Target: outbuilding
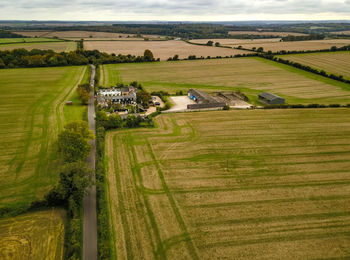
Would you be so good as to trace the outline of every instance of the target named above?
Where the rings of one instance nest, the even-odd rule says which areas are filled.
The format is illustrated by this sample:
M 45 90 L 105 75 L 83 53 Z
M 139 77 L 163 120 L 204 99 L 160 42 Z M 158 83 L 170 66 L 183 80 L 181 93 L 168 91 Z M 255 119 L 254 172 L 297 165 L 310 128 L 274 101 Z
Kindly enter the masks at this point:
M 271 105 L 280 105 L 285 104 L 285 99 L 276 95 L 266 92 L 259 94 L 259 96 L 258 97 L 260 102 Z

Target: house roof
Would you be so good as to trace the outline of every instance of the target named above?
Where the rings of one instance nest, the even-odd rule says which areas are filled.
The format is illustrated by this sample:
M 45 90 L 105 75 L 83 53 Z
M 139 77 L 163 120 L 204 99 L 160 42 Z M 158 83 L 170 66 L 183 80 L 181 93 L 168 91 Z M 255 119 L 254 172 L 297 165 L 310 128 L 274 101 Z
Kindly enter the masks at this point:
M 284 100 L 284 98 L 278 96 L 267 92 L 266 92 L 259 94 L 259 97 L 263 98 L 267 100 L 282 99 Z

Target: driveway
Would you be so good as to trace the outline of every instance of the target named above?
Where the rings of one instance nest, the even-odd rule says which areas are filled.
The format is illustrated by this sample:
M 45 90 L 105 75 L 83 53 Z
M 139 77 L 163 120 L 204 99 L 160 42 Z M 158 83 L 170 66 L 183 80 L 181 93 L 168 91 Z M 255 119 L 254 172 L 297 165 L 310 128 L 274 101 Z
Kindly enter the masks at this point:
M 187 105 L 190 104 L 196 104 L 196 102 L 192 100 L 187 96 L 172 96 L 174 97 L 169 97 L 170 101 L 174 104 L 172 108 L 168 110 L 164 111 L 167 112 L 182 112 L 186 110 L 187 110 Z

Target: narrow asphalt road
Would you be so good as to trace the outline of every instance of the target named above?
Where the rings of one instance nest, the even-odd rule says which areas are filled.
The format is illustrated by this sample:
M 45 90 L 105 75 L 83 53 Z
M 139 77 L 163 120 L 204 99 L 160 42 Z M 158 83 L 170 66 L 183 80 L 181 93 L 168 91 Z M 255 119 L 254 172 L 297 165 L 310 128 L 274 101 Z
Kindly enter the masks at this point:
M 89 187 L 83 201 L 83 213 L 84 217 L 83 222 L 83 260 L 97 260 L 97 224 L 96 201 L 96 188 L 95 183 L 90 187 Z M 95 66 L 91 65 L 91 72 L 90 87 L 91 85 L 90 97 L 88 107 L 88 120 L 90 129 L 95 133 L 95 118 L 94 95 L 94 88 Z M 95 139 L 90 141 L 91 146 L 92 144 L 92 149 L 89 156 L 87 160 L 89 166 L 93 171 L 92 176 L 93 184 L 95 181 L 95 168 L 96 148 Z

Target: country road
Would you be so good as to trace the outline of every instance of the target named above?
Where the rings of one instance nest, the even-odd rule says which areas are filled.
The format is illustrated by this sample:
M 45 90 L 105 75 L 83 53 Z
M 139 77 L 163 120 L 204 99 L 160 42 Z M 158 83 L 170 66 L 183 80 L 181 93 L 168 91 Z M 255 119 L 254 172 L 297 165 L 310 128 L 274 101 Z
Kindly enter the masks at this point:
M 92 175 L 92 179 L 94 184 L 88 189 L 83 202 L 83 212 L 84 216 L 83 223 L 83 260 L 97 260 L 97 224 L 96 201 L 95 171 L 96 145 L 94 140 L 90 141 L 92 148 L 89 156 L 87 160 L 88 165 L 93 171 Z M 91 76 L 90 83 L 91 89 L 90 94 L 90 98 L 88 106 L 88 120 L 90 129 L 95 133 L 95 118 L 94 95 L 94 88 L 95 66 L 91 64 Z

